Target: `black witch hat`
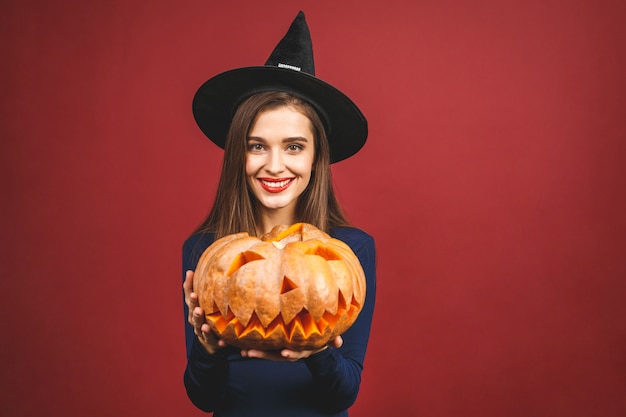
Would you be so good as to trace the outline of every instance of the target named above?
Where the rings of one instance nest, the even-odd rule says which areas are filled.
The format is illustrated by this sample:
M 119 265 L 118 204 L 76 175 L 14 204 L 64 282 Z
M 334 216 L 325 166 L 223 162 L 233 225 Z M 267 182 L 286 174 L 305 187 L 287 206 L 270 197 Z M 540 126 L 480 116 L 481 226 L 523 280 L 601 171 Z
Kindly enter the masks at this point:
M 207 137 L 223 149 L 234 112 L 243 100 L 256 93 L 267 91 L 285 91 L 304 99 L 316 109 L 325 127 L 331 153 L 331 163 L 343 160 L 353 155 L 363 147 L 368 135 L 367 122 L 363 114 L 350 98 L 331 85 L 315 77 L 312 43 L 303 12 L 299 12 L 286 34 L 273 51 L 264 66 L 257 66 L 234 69 L 217 75 L 207 81 L 199 88 L 193 100 L 193 112 L 196 122 Z

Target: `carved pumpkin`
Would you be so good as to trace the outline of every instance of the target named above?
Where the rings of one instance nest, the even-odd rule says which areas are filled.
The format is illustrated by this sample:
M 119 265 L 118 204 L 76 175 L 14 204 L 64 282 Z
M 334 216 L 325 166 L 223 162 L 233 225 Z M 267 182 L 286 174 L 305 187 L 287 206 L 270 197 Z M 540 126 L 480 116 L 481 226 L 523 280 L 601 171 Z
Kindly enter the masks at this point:
M 208 247 L 200 259 L 194 275 L 194 291 L 198 294 L 200 306 L 204 309 L 207 320 L 216 333 L 229 344 L 246 349 L 253 348 L 267 350 L 284 348 L 297 349 L 315 349 L 327 344 L 329 340 L 343 333 L 354 323 L 364 303 L 366 286 L 364 273 L 359 261 L 348 245 L 305 223 L 299 223 L 291 226 L 279 226 L 260 238 L 241 233 L 225 236 Z

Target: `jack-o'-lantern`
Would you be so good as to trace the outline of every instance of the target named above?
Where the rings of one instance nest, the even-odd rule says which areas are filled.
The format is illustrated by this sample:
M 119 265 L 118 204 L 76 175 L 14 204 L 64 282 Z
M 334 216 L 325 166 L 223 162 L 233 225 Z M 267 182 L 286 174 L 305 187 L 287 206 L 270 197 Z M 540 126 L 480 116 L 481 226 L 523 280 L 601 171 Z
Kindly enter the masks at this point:
M 227 343 L 240 348 L 268 350 L 286 348 L 299 350 L 319 348 L 347 330 L 355 321 L 364 303 L 366 287 L 364 272 L 357 257 L 345 243 L 306 223 L 300 223 L 290 226 L 279 226 L 260 238 L 241 233 L 226 236 L 214 242 L 201 256 L 194 275 L 194 290 L 213 330 Z

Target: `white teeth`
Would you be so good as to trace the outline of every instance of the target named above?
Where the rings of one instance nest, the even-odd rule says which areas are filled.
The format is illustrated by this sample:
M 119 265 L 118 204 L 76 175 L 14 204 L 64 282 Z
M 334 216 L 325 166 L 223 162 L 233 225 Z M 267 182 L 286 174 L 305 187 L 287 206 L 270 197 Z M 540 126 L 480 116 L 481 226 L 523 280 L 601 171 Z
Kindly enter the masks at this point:
M 284 186 L 288 184 L 291 180 L 277 181 L 272 181 L 272 182 L 264 180 L 261 180 L 262 183 L 266 186 L 272 188 L 279 188 Z

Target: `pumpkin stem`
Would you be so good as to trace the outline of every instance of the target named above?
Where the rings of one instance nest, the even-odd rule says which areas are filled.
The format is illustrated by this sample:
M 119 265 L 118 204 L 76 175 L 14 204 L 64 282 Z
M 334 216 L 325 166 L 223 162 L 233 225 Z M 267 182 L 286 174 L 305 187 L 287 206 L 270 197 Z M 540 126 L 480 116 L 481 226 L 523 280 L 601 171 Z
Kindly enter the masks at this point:
M 291 237 L 292 239 L 297 236 L 299 241 L 304 240 L 302 239 L 304 224 L 302 223 L 297 223 L 290 226 L 284 230 L 272 239 L 272 241 L 281 241 L 287 237 Z M 293 241 L 295 240 L 290 240 Z

